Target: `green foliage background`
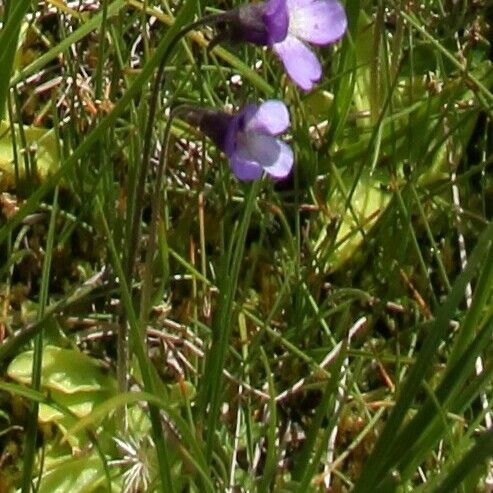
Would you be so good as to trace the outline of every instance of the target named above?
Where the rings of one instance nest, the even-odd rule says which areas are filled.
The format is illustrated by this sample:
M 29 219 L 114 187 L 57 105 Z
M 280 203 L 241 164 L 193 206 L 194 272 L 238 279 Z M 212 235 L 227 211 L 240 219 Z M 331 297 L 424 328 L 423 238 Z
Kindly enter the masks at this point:
M 234 7 L 232 2 L 109 0 L 79 2 L 7 0 L 0 2 L 0 192 L 2 264 L 0 270 L 0 492 L 13 490 L 50 492 L 129 491 L 254 491 L 459 492 L 489 491 L 493 437 L 491 429 L 493 238 L 492 214 L 493 112 L 492 4 L 488 1 L 345 1 L 349 31 L 339 44 L 318 50 L 324 65 L 324 78 L 312 94 L 301 93 L 290 83 L 272 52 L 249 46 L 207 46 L 214 33 L 208 27 L 190 32 L 175 46 L 174 36 L 196 17 Z M 171 108 L 183 103 L 233 110 L 251 101 L 282 98 L 290 108 L 292 125 L 287 137 L 296 154 L 295 174 L 284 182 L 238 183 L 223 155 L 178 117 L 171 122 L 170 148 L 161 184 L 158 159 Z M 162 83 L 154 94 L 152 80 L 163 54 L 169 54 Z M 149 167 L 139 185 L 146 145 L 150 145 Z M 156 125 L 147 126 L 154 107 Z

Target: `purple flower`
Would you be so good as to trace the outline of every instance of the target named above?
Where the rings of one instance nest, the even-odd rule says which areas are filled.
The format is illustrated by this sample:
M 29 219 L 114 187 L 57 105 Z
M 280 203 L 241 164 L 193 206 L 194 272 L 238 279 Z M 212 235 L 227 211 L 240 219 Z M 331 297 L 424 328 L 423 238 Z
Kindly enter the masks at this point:
M 273 45 L 273 49 L 281 59 L 288 74 L 301 88 L 307 91 L 312 89 L 315 83 L 319 81 L 322 75 L 322 67 L 317 57 L 307 44 L 324 45 L 336 42 L 343 36 L 347 27 L 347 20 L 344 8 L 337 0 L 286 0 L 289 19 L 288 33 L 285 39 Z
M 239 113 L 232 115 L 211 109 L 194 109 L 189 111 L 185 118 L 189 123 L 196 125 L 228 156 L 232 170 L 239 180 L 248 181 L 259 179 L 264 171 L 275 179 L 282 179 L 288 176 L 292 168 L 294 159 L 292 148 L 275 136 L 284 132 L 290 125 L 288 110 L 283 102 L 275 100 L 269 100 L 259 105 L 252 104 L 246 106 Z
M 271 46 L 283 63 L 286 70 L 293 81 L 303 89 L 307 91 L 312 89 L 315 83 L 319 81 L 322 75 L 322 67 L 317 57 L 307 44 L 326 45 L 338 41 L 346 31 L 347 25 L 347 18 L 344 8 L 338 0 L 268 0 L 261 3 L 242 6 L 224 14 L 224 22 L 219 28 L 221 33 L 214 43 L 222 39 L 228 39 L 234 42 L 245 41 L 261 45 Z

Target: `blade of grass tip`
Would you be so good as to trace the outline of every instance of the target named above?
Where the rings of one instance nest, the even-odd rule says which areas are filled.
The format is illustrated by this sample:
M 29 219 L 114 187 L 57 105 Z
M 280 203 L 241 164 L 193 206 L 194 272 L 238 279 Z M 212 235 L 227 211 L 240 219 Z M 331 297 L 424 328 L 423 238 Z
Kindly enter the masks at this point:
M 114 269 L 119 280 L 122 301 L 126 311 L 130 327 L 130 339 L 134 351 L 138 361 L 145 389 L 151 394 L 156 394 L 156 389 L 153 379 L 153 375 L 150 362 L 144 346 L 140 337 L 138 320 L 134 309 L 130 292 L 124 273 L 122 264 L 107 223 L 103 207 L 99 198 L 100 197 L 96 197 L 96 204 L 108 242 L 108 245 Z M 161 482 L 162 491 L 172 493 L 174 490 L 168 451 L 164 437 L 163 428 L 160 415 L 159 410 L 153 403 L 149 402 L 151 420 L 153 436 L 156 448 L 156 453 Z
M 458 464 L 454 467 L 443 481 L 434 491 L 434 493 L 448 493 L 452 491 L 456 491 L 457 488 L 470 473 L 476 468 L 484 464 L 487 460 L 493 456 L 493 428 L 480 435 L 475 444 L 466 454 Z
M 163 57 L 167 52 L 184 25 L 192 18 L 196 8 L 196 0 L 187 0 L 181 9 L 174 23 L 166 33 L 156 49 L 153 55 L 135 78 L 132 84 L 115 105 L 112 111 L 105 117 L 88 133 L 83 141 L 67 159 L 61 163 L 60 168 L 43 182 L 30 196 L 15 215 L 0 229 L 0 244 L 5 241 L 12 230 L 22 223 L 25 217 L 35 211 L 43 197 L 48 193 L 64 178 L 68 176 L 74 166 L 79 160 L 84 158 L 96 143 L 103 138 L 106 132 L 117 120 L 135 96 L 140 93 L 148 80 L 151 76 Z
M 57 213 L 58 195 L 58 188 L 56 188 L 53 200 L 44 259 L 43 263 L 38 312 L 38 319 L 42 319 L 45 313 L 45 309 L 48 303 L 49 286 L 55 231 Z M 29 493 L 31 488 L 31 483 L 33 476 L 33 469 L 35 461 L 38 421 L 39 402 L 34 401 L 30 410 L 26 433 L 26 441 L 23 460 L 22 493 Z M 38 392 L 41 387 L 42 360 L 43 352 L 43 330 L 42 327 L 35 338 L 32 368 L 32 388 Z
M 436 355 L 439 344 L 448 331 L 450 317 L 456 310 L 464 295 L 466 285 L 473 277 L 479 264 L 483 261 L 486 249 L 489 248 L 493 235 L 493 222 L 481 234 L 469 260 L 467 268 L 459 274 L 455 281 L 452 289 L 445 301 L 438 309 L 435 320 L 425 340 L 414 365 L 410 371 L 406 380 L 402 387 L 399 397 L 390 415 L 386 425 L 364 467 L 360 477 L 355 487 L 354 493 L 362 493 L 373 489 L 375 485 L 399 459 L 394 452 L 397 441 L 398 431 L 416 395 L 421 387 L 421 383 Z
M 18 40 L 23 20 L 31 4 L 31 0 L 19 0 L 16 4 L 14 9 L 10 11 L 5 24 L 0 33 L 0 45 L 2 48 L 0 54 L 0 62 L 2 69 L 0 72 L 0 120 L 3 120 L 5 116 L 6 105 L 9 92 L 10 80 L 12 73 L 17 47 Z
M 218 420 L 223 377 L 223 370 L 227 354 L 232 327 L 232 320 L 234 301 L 247 233 L 254 207 L 256 197 L 260 188 L 260 181 L 251 185 L 245 202 L 243 214 L 232 256 L 228 255 L 222 266 L 220 284 L 220 298 L 216 314 L 213 322 L 212 343 L 207 355 L 204 372 L 201 383 L 202 387 L 200 392 L 199 409 L 203 416 L 207 416 L 206 437 L 206 458 L 209 464 L 212 459 L 214 439 Z

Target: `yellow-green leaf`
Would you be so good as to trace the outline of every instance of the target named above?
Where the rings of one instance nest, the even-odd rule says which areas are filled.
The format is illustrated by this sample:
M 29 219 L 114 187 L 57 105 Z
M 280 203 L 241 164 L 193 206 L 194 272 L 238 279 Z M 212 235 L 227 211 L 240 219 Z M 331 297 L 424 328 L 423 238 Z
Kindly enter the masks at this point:
M 35 163 L 35 174 L 38 179 L 43 179 L 48 175 L 56 171 L 59 165 L 58 143 L 54 131 L 33 126 L 23 126 L 23 133 L 25 138 L 27 149 L 23 148 L 22 143 L 21 132 L 18 125 L 14 125 L 15 131 L 15 140 L 13 137 L 9 123 L 5 121 L 0 121 L 0 191 L 4 191 L 14 186 L 15 182 L 15 168 L 14 139 L 18 165 L 19 178 L 23 179 L 25 176 L 24 154 L 28 151 L 31 161 Z
M 43 475 L 38 491 L 40 493 L 89 493 L 102 490 L 100 489 L 105 482 L 105 476 L 101 460 L 94 452 L 90 456 L 77 458 L 69 457 L 64 461 L 58 464 Z
M 42 374 L 41 384 L 43 389 L 55 390 L 67 394 L 73 394 L 78 392 L 111 391 L 115 389 L 115 381 L 107 372 L 98 361 L 78 351 L 51 346 L 46 346 L 43 351 Z M 9 366 L 7 372 L 9 377 L 21 383 L 30 384 L 32 368 L 33 351 L 27 351 L 16 357 Z

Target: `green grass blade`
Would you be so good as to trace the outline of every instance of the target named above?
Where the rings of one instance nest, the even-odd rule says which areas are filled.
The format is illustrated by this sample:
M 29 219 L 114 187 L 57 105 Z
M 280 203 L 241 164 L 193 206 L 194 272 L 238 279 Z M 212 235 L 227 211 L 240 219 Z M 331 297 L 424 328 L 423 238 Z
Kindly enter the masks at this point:
M 486 369 L 479 377 L 475 375 L 475 361 L 490 341 L 493 330 L 493 325 L 489 319 L 478 335 L 455 364 L 451 365 L 444 378 L 435 391 L 436 400 L 442 409 L 456 413 L 463 412 L 465 407 L 485 388 L 490 368 Z M 436 406 L 429 398 L 399 435 L 396 441 L 397 445 L 394 451 L 398 459 L 398 465 L 403 477 L 409 477 L 414 471 L 414 466 L 421 463 L 433 445 L 440 439 L 444 429 L 443 423 L 436 411 Z M 464 386 L 469 379 L 472 379 L 469 386 Z
M 493 249 L 490 249 L 489 255 L 487 256 L 482 264 L 482 269 L 477 284 L 472 302 L 467 312 L 467 314 L 455 341 L 449 360 L 450 364 L 454 363 L 461 355 L 463 350 L 467 347 L 474 338 L 481 317 L 491 298 L 493 283 Z
M 0 121 L 5 118 L 6 103 L 9 95 L 10 79 L 12 74 L 14 62 L 17 50 L 17 45 L 20 32 L 24 17 L 28 10 L 31 4 L 30 0 L 18 0 L 9 15 L 0 33 L 0 46 L 2 47 L 0 53 L 0 65 L 2 69 L 0 72 Z
M 433 490 L 433 493 L 448 493 L 452 491 L 456 491 L 464 479 L 472 472 L 479 467 L 484 467 L 485 461 L 493 456 L 493 430 L 489 430 L 481 434 L 474 445 L 461 460 L 457 464 L 437 488 Z
M 211 406 L 207 413 L 206 424 L 206 456 L 209 463 L 212 458 L 214 441 L 217 428 L 223 377 L 222 373 L 227 354 L 232 327 L 233 308 L 240 269 L 242 261 L 246 237 L 257 194 L 260 188 L 260 181 L 249 187 L 248 195 L 245 202 L 243 215 L 232 254 L 225 257 L 225 261 L 222 266 L 221 280 L 219 285 L 220 293 L 220 299 L 213 325 L 212 343 L 206 358 L 206 364 L 201 383 L 202 387 L 199 403 L 199 408 L 205 417 L 207 405 Z
M 166 33 L 156 49 L 153 55 L 134 80 L 132 84 L 117 103 L 111 112 L 98 123 L 85 137 L 83 141 L 61 165 L 57 171 L 41 184 L 23 205 L 15 216 L 8 221 L 0 230 L 0 244 L 6 240 L 11 231 L 21 223 L 27 215 L 35 211 L 43 197 L 51 191 L 60 181 L 69 176 L 73 168 L 79 160 L 87 158 L 87 154 L 93 149 L 94 145 L 104 137 L 106 131 L 116 122 L 118 117 L 125 111 L 135 96 L 139 94 L 169 48 L 174 38 L 183 27 L 192 17 L 196 7 L 196 0 L 187 0 L 181 9 L 174 23 Z
M 322 453 L 327 450 L 327 443 L 337 418 L 337 413 L 333 414 L 334 409 L 337 399 L 337 392 L 343 367 L 344 361 L 346 357 L 347 343 L 345 342 L 341 347 L 341 349 L 334 363 L 331 367 L 331 374 L 327 381 L 322 399 L 317 409 L 309 430 L 307 434 L 307 438 L 297 460 L 298 464 L 295 470 L 294 478 L 300 477 L 300 484 L 296 493 L 302 493 L 306 491 L 319 466 Z M 323 425 L 323 420 L 328 420 L 329 424 Z
M 120 281 L 120 287 L 122 299 L 126 310 L 130 327 L 130 339 L 137 357 L 145 389 L 151 394 L 155 394 L 157 390 L 154 382 L 151 364 L 141 338 L 139 330 L 138 320 L 134 310 L 131 295 L 124 274 L 123 268 L 110 231 L 108 226 L 100 200 L 97 198 L 97 204 L 105 232 L 108 238 L 109 248 L 111 254 L 113 265 Z M 163 428 L 160 415 L 158 409 L 150 403 L 150 414 L 153 432 L 153 437 L 155 442 L 157 459 L 161 481 L 161 486 L 163 491 L 170 492 L 174 492 L 173 482 L 171 474 L 168 449 L 164 437 Z
M 54 242 L 58 202 L 58 187 L 55 191 L 51 213 L 44 259 L 43 263 L 38 314 L 38 319 L 42 319 L 44 315 L 48 300 L 51 266 Z M 33 470 L 35 459 L 37 438 L 39 405 L 37 401 L 33 401 L 29 416 L 26 437 L 26 441 L 23 464 L 22 493 L 30 493 L 32 478 L 34 477 Z M 43 349 L 43 330 L 41 329 L 36 336 L 34 344 L 34 354 L 32 368 L 32 386 L 35 391 L 39 391 L 41 387 L 41 380 Z
M 493 235 L 493 224 L 490 224 L 480 237 L 476 246 L 469 259 L 468 266 L 457 278 L 445 302 L 437 310 L 436 318 L 413 367 L 401 389 L 399 398 L 375 447 L 364 468 L 355 488 L 355 493 L 360 493 L 375 488 L 377 483 L 382 479 L 398 459 L 394 453 L 398 432 L 407 413 L 411 406 L 416 395 L 421 387 L 421 383 L 435 357 L 438 346 L 448 330 L 450 318 L 455 312 L 459 304 L 463 299 L 466 286 L 473 277 L 489 246 Z

